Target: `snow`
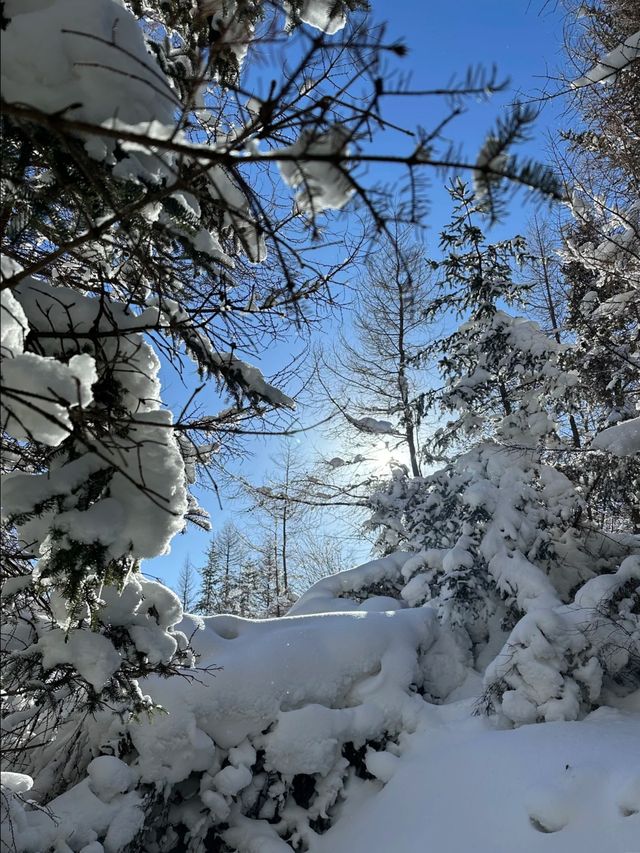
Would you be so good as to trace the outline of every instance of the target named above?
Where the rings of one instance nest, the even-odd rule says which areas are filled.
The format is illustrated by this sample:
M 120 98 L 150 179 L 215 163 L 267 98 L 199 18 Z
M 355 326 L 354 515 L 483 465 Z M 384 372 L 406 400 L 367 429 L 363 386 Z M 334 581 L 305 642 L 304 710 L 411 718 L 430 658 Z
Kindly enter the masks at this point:
M 87 771 L 89 778 L 89 786 L 93 793 L 104 802 L 111 802 L 117 795 L 125 793 L 133 787 L 137 777 L 128 765 L 114 756 L 102 755 L 92 760 L 88 766 Z
M 136 18 L 122 3 L 111 0 L 10 0 L 4 6 L 4 16 L 10 20 L 4 33 L 1 66 L 3 97 L 10 103 L 22 104 L 50 113 L 64 112 L 65 117 L 97 124 L 110 123 L 115 115 L 126 124 L 148 126 L 153 122 L 172 127 L 178 100 L 162 70 L 146 48 L 142 30 Z M 156 181 L 171 175 L 167 165 L 158 155 L 138 150 L 116 164 L 113 154 L 114 144 L 112 140 L 89 137 L 86 146 L 88 156 L 113 162 L 115 174 L 122 177 L 141 176 Z
M 15 357 L 23 353 L 25 336 L 28 332 L 28 321 L 22 308 L 11 292 L 7 290 L 3 290 L 0 295 L 0 353 L 3 357 Z M 16 270 L 10 269 L 3 258 L 3 274 L 10 275 Z
M 16 439 L 33 439 L 57 447 L 71 432 L 71 408 L 88 406 L 93 400 L 92 387 L 97 378 L 94 358 L 87 354 L 74 355 L 64 364 L 54 358 L 23 351 L 29 323 L 23 307 L 13 294 L 6 290 L 2 292 L 1 312 L 2 316 L 1 361 L 0 365 L 3 391 L 0 418 L 3 428 Z M 20 269 L 16 263 L 3 259 L 2 276 L 8 276 Z
M 105 851 L 118 849 L 114 838 L 131 838 L 140 826 L 139 799 L 132 787 L 136 781 L 167 791 L 195 774 L 201 774 L 200 795 L 177 812 L 195 834 L 205 812 L 228 822 L 227 839 L 269 836 L 283 850 L 291 850 L 267 824 L 247 818 L 245 809 L 251 809 L 258 749 L 263 753 L 265 769 L 275 778 L 287 778 L 300 773 L 312 773 L 318 778 L 317 813 L 325 812 L 339 795 L 348 764 L 342 754 L 345 742 L 358 746 L 415 729 L 425 703 L 410 686 L 428 665 L 429 650 L 439 635 L 435 615 L 429 608 L 380 612 L 347 612 L 256 621 L 224 616 L 196 620 L 186 616 L 179 627 L 193 636 L 201 667 L 223 667 L 213 672 L 199 671 L 195 680 L 149 678 L 142 686 L 167 712 L 129 722 L 127 729 L 135 755 L 130 767 L 113 756 L 98 756 L 88 767 L 88 778 L 48 804 L 54 816 L 66 819 L 71 801 L 80 801 L 80 812 L 55 835 L 46 820 L 28 809 L 22 815 L 39 838 L 62 837 L 75 850 L 104 836 Z M 59 663 L 67 655 L 63 632 L 47 631 L 47 664 Z M 117 626 L 118 614 L 132 607 L 109 594 L 112 623 Z M 298 831 L 311 832 L 292 805 L 285 819 Z M 84 647 L 93 653 L 93 670 L 82 673 L 98 682 L 101 652 L 88 644 Z M 379 773 L 385 775 L 383 755 L 378 760 Z M 38 850 L 36 843 L 28 842 L 23 849 Z M 80 632 L 70 632 L 71 644 Z M 252 849 L 249 839 L 241 850 Z M 79 660 L 78 669 L 89 663 Z
M 33 780 L 29 775 L 7 771 L 0 772 L 0 784 L 4 787 L 16 794 L 23 794 L 28 792 L 33 786 Z
M 572 82 L 572 89 L 580 88 L 597 83 L 605 84 L 614 82 L 618 73 L 640 58 L 640 30 L 628 37 L 615 48 L 607 54 L 581 77 Z
M 273 156 L 298 158 L 294 160 L 279 160 L 279 167 L 283 180 L 296 191 L 295 200 L 299 210 L 312 216 L 327 209 L 341 209 L 353 195 L 354 189 L 346 173 L 346 164 L 336 165 L 327 160 L 314 160 L 314 156 L 328 158 L 349 154 L 348 137 L 344 129 L 334 125 L 328 132 L 317 135 L 311 132 L 304 131 L 294 143 L 273 152 Z
M 332 35 L 344 28 L 346 24 L 346 17 L 343 12 L 339 10 L 339 5 L 333 0 L 304 0 L 295 4 L 297 17 L 303 22 L 319 30 L 323 31 L 328 35 Z M 291 13 L 291 3 L 284 2 L 285 9 Z
M 61 629 L 52 629 L 41 636 L 36 647 L 42 655 L 42 666 L 47 671 L 64 664 L 71 664 L 86 681 L 91 684 L 96 692 L 100 691 L 120 666 L 121 657 L 109 639 L 102 634 L 80 629 L 76 629 L 66 632 Z
M 640 617 L 634 610 L 634 604 L 640 597 L 640 556 L 630 556 L 623 561 L 616 573 L 594 577 L 577 590 L 573 603 L 531 610 L 517 623 L 500 653 L 490 664 L 485 675 L 485 684 L 490 690 L 497 685 L 507 686 L 498 708 L 506 719 L 515 724 L 530 723 L 540 719 L 548 721 L 579 719 L 584 706 L 607 699 L 616 687 L 615 675 L 625 667 L 640 648 Z M 608 685 L 604 684 L 605 665 L 609 679 Z
M 616 424 L 600 432 L 593 440 L 591 447 L 599 450 L 606 451 L 616 456 L 629 456 L 640 453 L 640 416 Z
M 31 438 L 52 446 L 58 446 L 71 433 L 71 418 L 69 409 L 76 407 L 86 407 L 92 400 L 91 388 L 97 377 L 93 358 L 86 354 L 72 356 L 68 364 L 63 364 L 52 358 L 43 357 L 33 353 L 24 353 L 2 361 L 2 377 L 4 396 L 1 418 L 4 429 L 18 439 Z
M 71 289 L 28 278 L 16 290 L 17 300 L 33 328 L 82 333 L 97 328 L 105 333 L 100 349 L 101 361 L 109 363 L 110 379 L 117 381 L 121 405 L 128 412 L 128 428 L 104 438 L 99 435 L 85 437 L 85 454 L 44 474 L 19 474 L 9 483 L 3 506 L 6 515 L 25 513 L 55 496 L 66 496 L 63 505 L 48 508 L 19 527 L 23 541 L 35 544 L 44 557 L 48 552 L 47 534 L 52 528 L 64 535 L 57 541 L 60 548 L 71 535 L 76 542 L 103 544 L 116 559 L 125 554 L 149 558 L 167 552 L 172 537 L 183 528 L 187 502 L 184 462 L 172 426 L 172 414 L 160 406 L 159 360 L 151 347 L 133 330 L 158 321 L 159 309 L 153 305 L 137 316 L 121 303 L 84 296 Z M 68 437 L 71 427 L 70 408 L 87 406 L 92 400 L 91 385 L 98 380 L 98 370 L 104 370 L 89 353 L 73 355 L 66 364 L 58 359 L 66 353 L 64 338 L 46 340 L 47 354 L 22 353 L 2 360 L 3 385 L 20 388 L 20 398 L 5 397 L 2 419 L 6 429 L 18 438 L 29 436 L 56 446 Z M 87 476 L 100 470 L 111 471 L 108 490 L 87 508 L 77 509 L 80 493 L 73 493 Z M 32 393 L 38 407 L 35 412 L 28 394 Z M 115 327 L 123 331 L 119 337 L 111 335 Z
M 2 588 L 22 625 L 8 635 L 10 661 L 25 661 L 29 688 L 4 721 L 5 732 L 35 736 L 16 768 L 34 773 L 2 772 L 0 807 L 20 850 L 98 853 L 222 846 L 242 853 L 440 851 L 628 851 L 640 840 L 640 708 L 628 676 L 640 645 L 640 564 L 631 535 L 585 527 L 584 493 L 535 451 L 559 444 L 559 421 L 573 410 L 561 402 L 578 377 L 561 367 L 566 351 L 532 322 L 497 311 L 463 322 L 442 400 L 469 428 L 462 445 L 478 430 L 486 440 L 431 477 L 407 479 L 398 471 L 377 504 L 382 558 L 318 582 L 283 618 L 259 621 L 221 615 L 204 619 L 186 616 L 176 595 L 138 573 L 139 560 L 168 552 L 171 539 L 184 527 L 197 466 L 161 400 L 160 358 L 144 335 L 155 327 L 180 338 L 233 395 L 292 409 L 293 401 L 233 351 L 219 351 L 199 329 L 189 328 L 189 312 L 177 297 L 119 298 L 110 233 L 55 269 L 97 291 L 104 277 L 102 299 L 28 276 L 2 298 L 3 427 L 19 445 L 33 440 L 62 449 L 6 478 L 4 516 L 37 562 L 31 580 L 34 600 L 47 602 L 50 612 L 20 612 L 28 580 L 11 577 Z M 188 143 L 176 127 L 177 95 L 146 41 L 155 24 L 142 27 L 122 0 L 6 0 L 2 63 L 3 94 L 9 101 L 135 135 Z M 140 214 L 231 269 L 233 261 L 222 249 L 239 241 L 250 264 L 266 260 L 265 230 L 235 168 L 207 166 L 197 142 L 183 163 L 203 166 L 199 198 L 183 189 L 168 196 L 194 226 L 176 224 L 163 204 L 150 204 Z M 353 150 L 347 126 L 336 125 L 291 139 L 283 132 L 270 156 L 306 216 L 344 207 L 355 192 L 346 170 Z M 81 137 L 87 156 L 104 162 L 116 179 L 173 191 L 175 156 L 140 140 L 111 139 Z M 202 0 L 184 13 L 209 17 L 227 51 L 241 63 L 255 32 L 239 0 Z M 598 305 L 602 263 L 623 270 L 639 208 L 634 205 L 624 214 L 612 212 L 603 242 L 589 248 L 597 279 L 582 308 Z M 345 25 L 344 5 L 328 0 L 282 2 L 289 17 L 331 34 Z M 638 420 L 621 408 L 590 446 L 620 456 L 638 452 Z M 250 103 L 251 123 L 246 129 L 208 127 L 221 155 L 257 152 L 261 109 Z M 576 86 L 610 79 L 640 52 L 639 33 L 602 59 Z M 489 192 L 507 161 L 496 140 L 488 138 L 473 172 L 480 194 Z M 519 376 L 512 413 L 499 419 L 486 394 L 499 376 Z M 591 315 L 603 324 L 626 311 L 635 291 L 625 290 L 601 302 Z M 391 421 L 346 415 L 354 426 L 373 435 L 397 435 Z M 94 251 L 105 266 L 92 282 L 82 283 L 82 256 Z M 199 227 L 206 195 L 220 213 L 216 229 Z M 164 33 L 171 62 L 181 52 L 178 33 Z M 43 332 L 39 352 L 24 352 L 30 330 Z M 81 575 L 79 589 L 62 595 L 59 581 Z M 185 666 L 178 677 L 164 678 L 180 651 Z M 159 292 L 164 283 L 143 280 L 137 293 Z M 151 713 L 130 714 L 131 696 Z M 328 461 L 336 469 L 363 459 Z M 19 268 L 9 260 L 2 274 L 12 276 Z M 132 673 L 157 672 L 137 683 Z M 198 666 L 186 646 L 192 635 Z
M 205 617 L 203 629 L 195 633 L 192 641 L 201 657 L 200 667 L 210 663 L 223 668 L 201 685 L 193 683 L 186 695 L 175 696 L 173 684 L 161 680 L 145 687 L 156 700 L 180 716 L 180 722 L 160 718 L 131 731 L 134 743 L 145 740 L 141 770 L 145 778 L 153 778 L 157 764 L 184 758 L 184 749 L 171 758 L 156 740 L 180 725 L 182 732 L 195 723 L 208 738 L 227 749 L 241 745 L 247 736 L 256 737 L 276 721 L 275 731 L 263 738 L 274 767 L 290 761 L 297 748 L 300 763 L 309 749 L 324 748 L 333 736 L 308 729 L 304 723 L 305 707 L 322 705 L 327 711 L 347 701 L 353 707 L 384 702 L 386 724 L 396 725 L 411 702 L 405 691 L 417 664 L 416 649 L 421 645 L 426 651 L 436 638 L 434 615 L 430 609 L 394 612 L 347 612 L 257 621 L 228 616 Z M 353 736 L 365 722 L 358 719 L 335 724 L 350 729 Z M 196 625 L 186 618 L 179 629 L 190 635 Z M 279 726 L 292 732 L 284 741 L 278 733 Z M 322 711 L 315 713 L 319 722 Z
M 640 749 L 640 714 L 603 710 L 578 723 L 565 722 L 526 726 L 514 731 L 496 731 L 486 719 L 462 715 L 463 708 L 470 712 L 469 702 L 429 710 L 428 722 L 403 742 L 402 756 L 393 763 L 393 772 L 384 788 L 351 807 L 348 795 L 337 824 L 310 846 L 311 853 L 388 853 L 423 853 L 426 848 L 449 853 L 467 853 L 472 850 L 489 853 L 555 853 L 631 853 L 640 849 L 640 770 L 637 760 Z
M 167 75 L 144 40 L 157 37 L 156 26 L 141 27 L 135 15 L 118 0 L 10 0 L 2 8 L 8 22 L 3 34 L 1 77 L 3 96 L 7 101 L 124 133 L 140 136 L 140 140 L 124 139 L 117 144 L 113 138 L 79 132 L 88 156 L 104 162 L 118 180 L 155 184 L 175 180 L 175 154 L 153 147 L 153 139 L 172 140 L 197 152 L 198 145 L 175 122 L 183 106 Z M 234 260 L 222 249 L 220 229 L 232 228 L 251 263 L 262 263 L 267 255 L 264 231 L 256 221 L 254 206 L 230 170 L 216 164 L 207 170 L 206 192 L 222 207 L 220 227 L 202 227 L 191 233 L 174 220 L 162 204 L 145 208 L 144 215 L 192 243 L 196 249 L 231 267 Z M 284 180 L 297 190 L 298 209 L 308 213 L 344 206 L 353 191 L 343 172 L 329 163 L 308 163 L 298 169 L 293 163 L 281 163 Z M 225 45 L 241 67 L 255 32 L 244 5 L 233 0 L 203 0 L 197 15 L 209 18 L 219 46 Z M 332 35 L 345 26 L 346 16 L 329 0 L 306 0 L 295 4 L 295 14 L 290 3 L 282 3 L 289 16 Z M 295 153 L 303 149 L 311 154 L 345 153 L 346 145 L 343 130 L 337 126 L 311 139 L 304 135 L 284 152 Z M 256 147 L 251 135 L 239 144 L 235 128 L 225 135 L 216 126 L 215 135 L 221 152 L 243 153 Z M 199 205 L 186 203 L 196 220 L 200 218 Z M 211 154 L 209 141 L 202 148 Z M 187 75 L 195 73 L 195 69 L 185 68 Z M 204 79 L 205 88 L 213 81 Z
M 115 558 L 128 554 L 149 558 L 166 552 L 173 535 L 183 529 L 187 501 L 183 473 L 184 469 L 177 442 L 171 430 L 171 415 L 167 410 L 137 414 L 126 437 L 115 437 L 106 445 L 97 440 L 93 444 L 88 442 L 89 453 L 49 474 L 17 474 L 7 480 L 7 494 L 3 496 L 4 513 L 8 516 L 24 512 L 56 495 L 68 495 L 64 509 L 51 508 L 18 526 L 24 541 L 39 543 L 41 555 L 45 556 L 49 549 L 48 532 L 52 527 L 63 536 L 56 541 L 59 546 L 67 537 L 77 542 L 104 544 Z M 109 492 L 85 509 L 74 508 L 79 496 L 71 492 L 84 473 L 112 468 L 116 468 L 110 479 Z M 140 524 L 139 517 L 145 517 L 145 524 Z
M 70 116 L 99 124 L 115 115 L 129 123 L 164 119 L 171 124 L 176 96 L 146 49 L 142 32 L 137 20 L 127 8 L 114 0 L 21 0 L 9 0 L 4 6 L 4 14 L 9 20 L 2 50 L 2 77 L 3 95 L 8 102 L 26 104 L 50 113 L 66 110 Z M 32 44 L 38 44 L 39 50 L 28 50 Z M 100 90 L 100 99 L 94 96 Z
M 355 593 L 366 588 L 386 581 L 399 585 L 400 572 L 413 555 L 409 552 L 396 552 L 385 557 L 368 562 L 358 567 L 323 578 L 310 587 L 291 607 L 289 616 L 325 613 L 334 611 L 368 609 L 372 607 L 372 597 L 367 596 L 364 601 L 358 601 Z M 394 610 L 404 606 L 404 602 L 397 599 L 386 597 L 380 609 L 373 599 L 373 607 L 377 609 Z
M 563 666 L 545 667 L 548 654 L 557 654 L 563 622 L 606 600 L 616 601 L 628 620 L 621 628 L 633 631 L 633 597 L 621 600 L 618 591 L 640 576 L 640 558 L 627 558 L 616 575 L 597 576 L 582 587 L 572 605 L 532 610 L 516 627 L 509 642 L 519 639 L 532 651 L 517 661 L 526 690 L 504 669 L 498 676 L 512 680 L 496 717 L 475 716 L 483 686 L 468 657 L 464 666 L 452 632 L 440 625 L 432 606 L 408 607 L 398 591 L 420 566 L 437 565 L 443 554 L 435 549 L 418 555 L 402 551 L 317 582 L 286 617 L 259 621 L 230 616 L 183 617 L 178 599 L 160 585 L 133 574 L 122 592 L 106 586 L 99 619 L 115 628 L 134 617 L 140 627 L 155 625 L 159 641 L 173 628 L 175 638 L 191 634 L 201 669 L 190 679 L 148 677 L 140 686 L 165 710 L 125 725 L 132 749 L 126 763 L 114 755 L 98 755 L 89 764 L 86 778 L 47 805 L 56 821 L 16 799 L 16 790 L 27 791 L 31 779 L 8 779 L 8 809 L 25 853 L 35 853 L 63 840 L 73 851 L 102 842 L 105 852 L 121 850 L 136 837 L 144 819 L 138 785 L 171 799 L 171 823 L 185 825 L 196 850 L 212 824 L 238 853 L 291 853 L 299 840 L 310 853 L 388 853 L 422 853 L 426 842 L 436 850 L 457 851 L 592 853 L 629 853 L 640 828 L 640 775 L 635 758 L 640 747 L 640 693 L 619 700 L 578 722 L 565 722 L 551 711 Z M 87 638 L 107 639 L 91 632 L 53 631 L 40 640 L 51 664 L 63 662 L 81 632 L 85 635 L 76 668 L 98 685 L 111 658 L 100 645 L 93 648 Z M 314 796 L 307 809 L 282 796 L 295 777 L 312 779 Z M 363 765 L 371 779 L 358 778 L 344 754 L 346 744 L 363 751 Z M 573 678 L 594 685 L 600 676 L 593 653 Z M 505 729 L 508 718 L 525 724 L 537 719 L 546 701 L 552 722 Z M 465 562 L 465 533 L 447 556 L 454 566 Z M 580 651 L 585 639 L 574 626 L 564 633 L 573 652 Z M 321 836 L 310 822 L 319 817 L 330 818 L 331 828 Z M 367 590 L 397 592 L 367 597 Z M 278 822 L 268 822 L 280 802 Z
M 213 370 L 221 370 L 234 381 L 240 383 L 245 393 L 251 397 L 267 401 L 275 406 L 295 409 L 295 402 L 280 390 L 266 382 L 260 370 L 228 352 L 216 352 L 209 349 L 208 358 Z
M 363 431 L 374 434 L 397 434 L 397 430 L 391 422 L 374 418 L 369 416 L 359 418 L 350 419 L 354 426 Z

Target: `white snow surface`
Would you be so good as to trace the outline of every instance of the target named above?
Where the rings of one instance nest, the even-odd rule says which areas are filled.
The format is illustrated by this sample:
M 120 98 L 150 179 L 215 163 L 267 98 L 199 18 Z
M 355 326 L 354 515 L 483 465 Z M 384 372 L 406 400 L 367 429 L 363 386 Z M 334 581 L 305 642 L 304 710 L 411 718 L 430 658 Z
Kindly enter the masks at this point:
M 258 368 L 238 358 L 229 352 L 220 352 L 209 350 L 207 354 L 213 368 L 223 369 L 237 379 L 248 394 L 257 396 L 261 399 L 266 400 L 275 406 L 295 409 L 295 402 L 279 389 L 266 382 L 265 378 Z
M 0 782 L 2 786 L 17 794 L 23 794 L 28 792 L 33 786 L 33 782 L 32 778 L 25 774 L 6 771 L 2 771 L 0 774 Z
M 4 4 L 4 15 L 10 20 L 3 38 L 2 63 L 2 80 L 3 96 L 8 102 L 28 105 L 50 113 L 66 110 L 69 116 L 98 124 L 115 116 L 128 124 L 161 119 L 172 125 L 176 99 L 168 82 L 146 49 L 142 31 L 136 18 L 122 3 L 112 0 L 10 0 Z
M 228 824 L 219 832 L 236 853 L 293 853 L 299 840 L 310 853 L 420 853 L 427 849 L 452 853 L 539 853 L 628 853 L 640 849 L 640 690 L 576 722 L 559 721 L 502 729 L 506 714 L 490 718 L 473 715 L 482 686 L 480 675 L 467 667 L 460 678 L 455 651 L 432 606 L 407 607 L 400 597 L 374 596 L 359 610 L 358 593 L 398 583 L 423 556 L 399 552 L 317 583 L 286 618 L 260 620 L 226 616 L 180 618 L 180 601 L 158 584 L 133 576 L 122 595 L 105 588 L 102 620 L 116 627 L 132 610 L 130 595 L 141 599 L 139 625 L 166 636 L 165 629 L 175 625 L 174 640 L 190 634 L 202 668 L 194 680 L 151 678 L 140 686 L 167 711 L 128 723 L 127 730 L 135 750 L 127 763 L 109 754 L 93 758 L 84 780 L 47 804 L 55 819 L 25 803 L 31 783 L 26 775 L 3 778 L 3 809 L 18 831 L 20 852 L 39 853 L 54 844 L 61 850 L 115 853 L 135 840 L 144 820 L 138 784 L 149 785 L 161 795 L 179 784 L 191 793 L 172 807 L 172 822 L 186 825 L 194 851 L 213 822 Z M 316 781 L 312 815 L 288 799 L 277 824 L 269 823 L 270 808 L 296 774 L 310 774 Z M 618 575 L 593 578 L 575 598 L 578 609 L 591 608 L 639 571 L 636 559 L 623 564 Z M 345 744 L 366 748 L 364 762 L 372 780 L 356 777 L 342 751 Z M 258 814 L 246 816 L 267 778 L 274 780 Z M 432 681 L 439 678 L 449 686 L 433 691 L 447 698 L 438 706 L 426 700 Z M 322 836 L 308 825 L 312 817 L 330 816 L 332 827 Z M 93 648 L 93 669 L 84 675 L 96 679 L 108 656 Z M 63 656 L 62 632 L 52 631 L 51 655 Z M 161 625 L 152 618 L 157 596 L 173 596 L 156 609 L 167 616 Z M 259 751 L 264 755 L 263 769 L 255 770 Z M 537 624 L 546 610 L 533 609 Z
M 40 636 L 37 646 L 42 656 L 43 668 L 48 671 L 62 664 L 72 664 L 79 674 L 99 692 L 119 667 L 121 662 L 120 656 L 109 639 L 102 634 L 78 629 L 71 630 L 67 633 L 61 629 L 53 629 Z
M 636 853 L 640 848 L 640 695 L 636 696 L 636 712 L 602 708 L 580 722 L 562 722 L 525 726 L 515 730 L 495 730 L 485 718 L 471 717 L 469 701 L 427 710 L 421 729 L 403 741 L 401 758 L 394 763 L 393 774 L 382 791 L 370 790 L 344 803 L 337 824 L 310 846 L 311 853 L 404 853 L 471 853 Z
M 340 743 L 354 738 L 363 742 L 372 732 L 409 726 L 419 699 L 408 690 L 418 671 L 418 648 L 426 650 L 434 643 L 438 630 L 434 612 L 427 608 L 391 612 L 346 612 L 253 621 L 231 616 L 218 616 L 197 620 L 187 616 L 178 628 L 189 636 L 202 623 L 191 641 L 201 657 L 199 665 L 217 665 L 223 669 L 192 683 L 187 691 L 176 691 L 175 681 L 155 680 L 144 685 L 153 698 L 171 712 L 132 728 L 131 737 L 141 756 L 139 767 L 142 778 L 152 781 L 165 777 L 177 782 L 194 769 L 204 770 L 211 765 L 215 751 L 214 743 L 226 749 L 240 746 L 248 736 L 255 739 L 274 721 L 276 727 L 261 739 L 271 766 L 286 773 L 309 772 L 308 768 L 318 761 L 327 773 Z
M 532 610 L 517 623 L 500 653 L 487 668 L 484 681 L 487 686 L 502 684 L 507 687 L 502 697 L 501 712 L 509 721 L 518 724 L 535 722 L 541 718 L 548 722 L 577 719 L 581 713 L 581 694 L 586 694 L 592 702 L 605 699 L 602 695 L 604 670 L 614 674 L 627 665 L 631 656 L 640 650 L 640 618 L 637 613 L 637 604 L 640 599 L 640 556 L 629 556 L 622 563 L 616 573 L 596 576 L 585 583 L 577 592 L 571 604 Z M 609 604 L 620 590 L 622 595 L 618 602 L 616 620 L 609 613 Z
M 640 453 L 640 416 L 616 424 L 600 432 L 593 441 L 591 446 L 596 449 L 607 451 L 616 456 L 629 456 Z
M 93 400 L 91 388 L 97 377 L 93 358 L 88 354 L 74 355 L 66 365 L 54 359 L 27 352 L 2 360 L 2 382 L 4 395 L 1 413 L 2 427 L 17 439 L 33 439 L 55 447 L 71 434 L 70 408 L 87 406 Z

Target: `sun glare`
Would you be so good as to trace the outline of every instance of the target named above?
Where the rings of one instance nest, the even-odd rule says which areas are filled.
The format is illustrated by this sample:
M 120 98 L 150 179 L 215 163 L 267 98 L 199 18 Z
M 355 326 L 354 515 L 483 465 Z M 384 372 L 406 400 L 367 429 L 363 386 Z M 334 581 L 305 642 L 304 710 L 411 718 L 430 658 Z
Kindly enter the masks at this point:
M 381 475 L 389 472 L 390 467 L 393 463 L 398 464 L 403 464 L 403 460 L 400 458 L 402 454 L 396 448 L 390 449 L 388 441 L 381 442 L 368 449 L 365 458 L 375 474 Z

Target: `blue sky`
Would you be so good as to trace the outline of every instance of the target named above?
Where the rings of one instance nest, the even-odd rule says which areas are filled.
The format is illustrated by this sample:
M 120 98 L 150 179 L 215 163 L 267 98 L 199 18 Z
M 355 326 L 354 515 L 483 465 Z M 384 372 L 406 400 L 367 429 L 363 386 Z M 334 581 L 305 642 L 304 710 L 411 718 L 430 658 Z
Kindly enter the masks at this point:
M 394 60 L 394 67 L 409 76 L 412 88 L 432 88 L 446 85 L 454 75 L 460 79 L 470 65 L 497 66 L 499 78 L 509 77 L 509 90 L 483 103 L 475 103 L 450 126 L 449 136 L 473 158 L 498 114 L 506 109 L 520 91 L 531 98 L 545 86 L 545 74 L 553 75 L 562 62 L 562 17 L 555 3 L 541 0 L 434 0 L 371 0 L 373 20 L 387 23 L 388 40 L 402 40 L 410 50 L 405 60 Z M 187 554 L 196 566 L 200 565 L 210 536 L 190 527 L 184 535 L 175 537 L 170 555 L 145 562 L 143 569 L 173 585 Z M 407 128 L 422 126 L 428 129 L 443 115 L 443 103 L 427 98 L 400 98 L 386 102 L 385 117 Z M 429 181 L 429 211 L 424 239 L 429 252 L 436 251 L 439 231 L 449 218 L 450 206 L 440 177 L 432 175 Z M 514 199 L 505 220 L 495 227 L 492 238 L 522 232 L 536 208 L 521 192 Z M 543 110 L 536 126 L 534 139 L 523 150 L 540 159 L 546 159 L 546 135 L 557 125 L 560 106 L 552 101 Z M 257 479 L 269 466 L 269 456 L 277 449 L 276 442 L 255 439 L 247 444 L 248 455 L 241 473 Z M 221 514 L 215 497 L 211 492 L 201 495 L 203 505 L 211 514 L 215 529 L 234 513 L 233 506 L 223 493 L 224 510 Z M 180 405 L 185 393 L 175 376 L 164 372 L 166 402 Z M 267 375 L 287 360 L 289 349 L 281 346 L 265 358 L 260 366 Z M 397 151 L 398 135 L 380 134 L 375 147 L 381 151 Z M 395 168 L 386 167 L 375 171 L 375 178 L 392 184 L 401 176 Z M 335 319 L 326 323 L 324 334 L 330 338 L 343 320 Z M 299 412 L 301 420 L 309 422 L 304 412 Z

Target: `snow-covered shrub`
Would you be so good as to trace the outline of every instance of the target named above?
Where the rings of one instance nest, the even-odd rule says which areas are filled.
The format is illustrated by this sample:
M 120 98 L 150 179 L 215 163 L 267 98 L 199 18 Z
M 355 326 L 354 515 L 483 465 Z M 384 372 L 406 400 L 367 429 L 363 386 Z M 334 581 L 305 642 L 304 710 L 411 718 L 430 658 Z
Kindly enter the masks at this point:
M 571 602 L 576 589 L 599 573 L 613 571 L 632 544 L 629 537 L 605 535 L 580 522 L 582 499 L 563 473 L 539 461 L 531 450 L 486 443 L 458 457 L 450 466 L 426 477 L 409 479 L 400 469 L 386 491 L 374 496 L 375 513 L 370 523 L 383 527 L 382 542 L 386 548 L 402 547 L 418 553 L 402 568 L 404 582 L 398 595 L 412 607 L 428 603 L 437 610 L 444 624 L 451 627 L 479 664 L 486 665 L 501 646 L 512 626 L 526 613 Z
M 640 557 L 628 557 L 615 573 L 594 577 L 581 587 L 570 604 L 551 608 L 536 609 L 518 622 L 503 649 L 487 669 L 485 700 L 491 710 L 499 710 L 507 719 L 517 724 L 546 720 L 574 720 L 613 697 L 623 696 L 636 690 L 640 679 Z
M 360 610 L 254 621 L 232 616 L 185 617 L 178 629 L 190 637 L 202 665 L 215 664 L 216 673 L 199 674 L 186 691 L 180 678 L 147 678 L 141 686 L 167 712 L 120 723 L 119 740 L 125 735 L 130 747 L 121 757 L 103 754 L 88 765 L 88 777 L 46 804 L 49 817 L 36 806 L 10 799 L 25 840 L 20 849 L 34 853 L 58 842 L 77 852 L 98 839 L 106 851 L 200 850 L 216 844 L 221 851 L 305 850 L 334 820 L 340 802 L 367 789 L 379 789 L 386 780 L 402 734 L 416 729 L 423 706 L 423 680 L 441 655 L 439 622 L 431 608 L 401 608 L 394 610 Z M 397 571 L 408 555 L 397 555 L 362 567 L 361 576 L 382 578 Z M 109 749 L 104 719 L 86 730 L 99 752 Z M 24 801 L 38 794 L 38 776 Z

